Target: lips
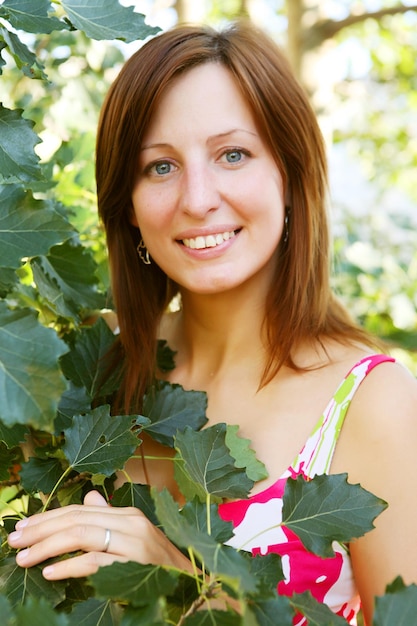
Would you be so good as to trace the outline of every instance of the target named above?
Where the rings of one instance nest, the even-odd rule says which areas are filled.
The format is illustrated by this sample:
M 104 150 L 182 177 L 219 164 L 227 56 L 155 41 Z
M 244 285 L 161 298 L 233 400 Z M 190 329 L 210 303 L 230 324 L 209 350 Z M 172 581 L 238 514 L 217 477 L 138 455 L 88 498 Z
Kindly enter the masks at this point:
M 185 238 L 181 241 L 185 247 L 192 249 L 199 249 L 212 248 L 222 244 L 232 238 L 236 235 L 237 231 L 226 231 L 219 233 L 212 234 L 205 236 L 198 236 L 194 238 Z

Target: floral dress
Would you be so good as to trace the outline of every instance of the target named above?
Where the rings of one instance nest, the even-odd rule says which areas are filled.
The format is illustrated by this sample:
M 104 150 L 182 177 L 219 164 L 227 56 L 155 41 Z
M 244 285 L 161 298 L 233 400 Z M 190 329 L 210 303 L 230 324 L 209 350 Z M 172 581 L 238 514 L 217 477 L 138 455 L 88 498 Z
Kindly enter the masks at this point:
M 360 600 L 356 589 L 347 545 L 334 542 L 335 557 L 322 558 L 307 551 L 296 534 L 284 526 L 280 526 L 282 519 L 282 498 L 288 477 L 294 478 L 301 474 L 307 478 L 329 473 L 331 463 L 347 410 L 356 391 L 369 372 L 380 363 L 395 361 L 386 355 L 372 355 L 362 359 L 350 371 L 339 386 L 317 423 L 309 438 L 292 464 L 273 485 L 247 499 L 228 502 L 220 505 L 219 511 L 221 518 L 234 524 L 234 535 L 227 544 L 258 554 L 278 553 L 281 557 L 285 579 L 278 584 L 278 593 L 287 596 L 308 591 L 320 602 L 326 603 L 335 613 L 345 618 L 348 624 L 356 626 L 356 617 L 360 607 Z M 300 614 L 294 618 L 293 626 L 307 626 L 307 619 Z

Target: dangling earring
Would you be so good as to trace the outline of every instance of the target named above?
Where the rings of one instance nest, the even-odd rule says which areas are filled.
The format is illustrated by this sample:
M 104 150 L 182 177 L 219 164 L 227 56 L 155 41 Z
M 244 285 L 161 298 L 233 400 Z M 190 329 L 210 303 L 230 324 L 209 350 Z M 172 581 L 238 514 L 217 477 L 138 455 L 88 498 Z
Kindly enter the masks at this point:
M 283 243 L 287 243 L 289 238 L 289 215 L 291 210 L 290 207 L 286 206 L 285 209 L 284 228 L 284 232 Z
M 139 256 L 139 257 L 144 264 L 147 265 L 151 264 L 149 253 L 143 240 L 142 238 L 136 248 Z

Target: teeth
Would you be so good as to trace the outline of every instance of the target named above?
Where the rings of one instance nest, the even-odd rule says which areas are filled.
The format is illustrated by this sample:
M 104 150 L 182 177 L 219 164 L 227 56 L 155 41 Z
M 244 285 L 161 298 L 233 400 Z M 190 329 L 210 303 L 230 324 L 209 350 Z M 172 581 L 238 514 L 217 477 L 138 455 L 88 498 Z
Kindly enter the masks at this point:
M 236 232 L 234 231 L 226 231 L 226 232 L 205 236 L 199 236 L 195 238 L 188 238 L 182 240 L 184 246 L 193 249 L 201 249 L 215 247 L 235 236 Z

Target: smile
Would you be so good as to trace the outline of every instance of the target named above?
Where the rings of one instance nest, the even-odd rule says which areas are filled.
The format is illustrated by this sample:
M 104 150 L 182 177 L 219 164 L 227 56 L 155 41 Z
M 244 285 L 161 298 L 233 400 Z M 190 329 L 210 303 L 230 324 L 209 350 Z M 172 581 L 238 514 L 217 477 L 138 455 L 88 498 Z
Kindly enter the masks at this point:
M 187 238 L 182 240 L 183 245 L 188 248 L 194 249 L 198 249 L 211 248 L 218 246 L 232 238 L 236 235 L 236 231 L 226 231 L 226 232 L 204 236 L 199 236 L 195 238 Z

